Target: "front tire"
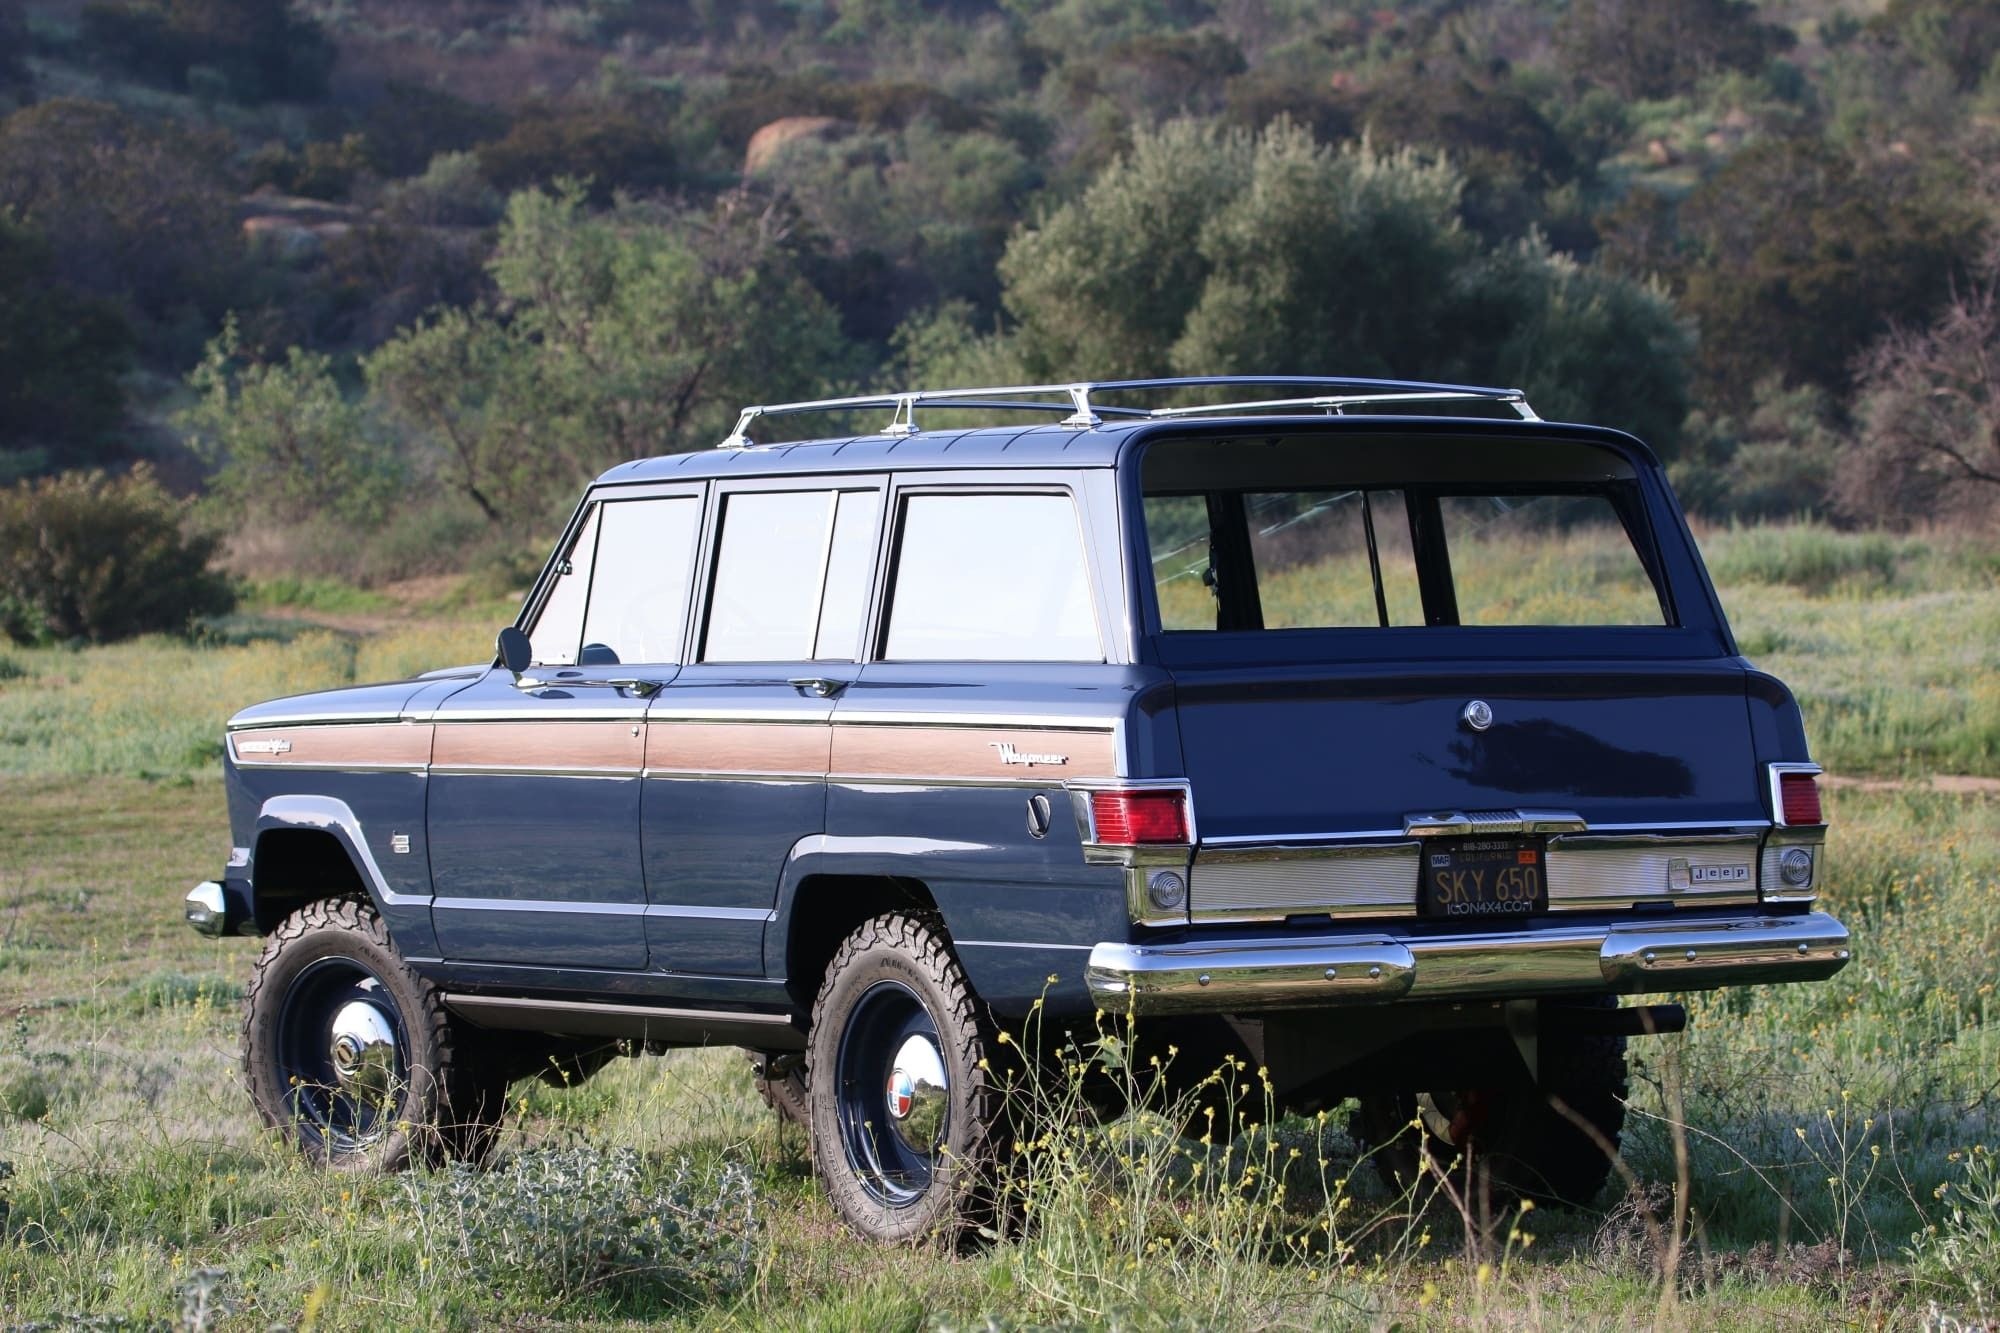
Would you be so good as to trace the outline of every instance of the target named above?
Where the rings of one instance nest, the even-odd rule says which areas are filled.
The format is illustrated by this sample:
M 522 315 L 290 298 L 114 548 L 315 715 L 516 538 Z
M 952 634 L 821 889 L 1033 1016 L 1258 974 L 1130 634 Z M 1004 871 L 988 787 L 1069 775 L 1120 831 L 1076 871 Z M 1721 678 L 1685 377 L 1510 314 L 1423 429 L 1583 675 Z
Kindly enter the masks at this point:
M 504 1109 L 505 1083 L 472 1053 L 472 1043 L 445 1009 L 437 989 L 403 962 L 373 906 L 350 898 L 311 903 L 285 919 L 267 940 L 248 987 L 243 1031 L 245 1076 L 253 1102 L 267 1126 L 283 1133 L 304 1155 L 337 1171 L 391 1172 L 418 1160 L 483 1157 L 490 1148 Z
M 889 914 L 867 921 L 843 942 L 832 961 L 815 1006 L 807 1060 L 807 1099 L 815 1165 L 834 1208 L 851 1228 L 871 1241 L 912 1244 L 933 1237 L 957 1242 L 992 1214 L 992 1186 L 1003 1144 L 1002 1091 L 993 1071 L 999 1049 L 996 1035 L 933 917 Z

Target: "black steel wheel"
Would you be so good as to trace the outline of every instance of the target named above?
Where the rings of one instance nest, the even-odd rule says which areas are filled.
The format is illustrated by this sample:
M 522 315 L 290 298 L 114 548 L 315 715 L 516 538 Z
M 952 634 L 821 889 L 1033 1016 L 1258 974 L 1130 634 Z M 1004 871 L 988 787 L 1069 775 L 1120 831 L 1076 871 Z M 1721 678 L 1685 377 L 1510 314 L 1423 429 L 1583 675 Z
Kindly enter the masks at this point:
M 251 1096 L 266 1124 L 284 1134 L 306 1155 L 337 1170 L 397 1170 L 413 1158 L 480 1157 L 490 1148 L 504 1105 L 505 1082 L 474 1054 L 467 1035 L 446 1012 L 434 987 L 403 964 L 372 906 L 347 899 L 312 903 L 287 918 L 267 940 L 247 990 L 244 1025 L 244 1069 Z
M 1538 1040 L 1539 1083 L 1519 1082 L 1471 1089 L 1384 1093 L 1362 1098 L 1351 1123 L 1352 1134 L 1390 1190 L 1401 1193 L 1420 1187 L 1427 1174 L 1434 1180 L 1450 1177 L 1471 1205 L 1489 1210 L 1521 1197 L 1556 1206 L 1589 1207 L 1609 1179 L 1622 1132 L 1628 1084 L 1625 1037 L 1544 1030 Z M 1616 1008 L 1616 997 L 1604 997 L 1602 1007 Z
M 893 914 L 869 920 L 841 944 L 817 1000 L 808 1054 L 807 1102 L 816 1168 L 837 1211 L 854 1230 L 873 1241 L 896 1242 L 961 1238 L 990 1215 L 993 1177 L 1004 1136 L 1000 1087 L 991 1070 L 999 1050 L 993 1031 L 933 918 Z

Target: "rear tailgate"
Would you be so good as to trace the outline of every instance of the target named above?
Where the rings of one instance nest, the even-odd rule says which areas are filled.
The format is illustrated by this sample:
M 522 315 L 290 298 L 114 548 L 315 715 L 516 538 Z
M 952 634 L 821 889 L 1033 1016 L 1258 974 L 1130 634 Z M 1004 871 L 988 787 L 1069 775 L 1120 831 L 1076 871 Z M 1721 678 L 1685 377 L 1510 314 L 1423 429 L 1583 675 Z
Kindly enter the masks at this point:
M 1727 659 L 1658 666 L 1568 662 L 1484 663 L 1476 674 L 1341 670 L 1340 674 L 1290 667 L 1174 670 L 1183 751 L 1203 844 L 1402 835 L 1407 819 L 1427 814 L 1537 808 L 1575 813 L 1593 830 L 1762 822 L 1765 816 L 1746 714 L 1743 667 Z M 1492 721 L 1481 731 L 1465 718 L 1475 700 L 1487 705 Z

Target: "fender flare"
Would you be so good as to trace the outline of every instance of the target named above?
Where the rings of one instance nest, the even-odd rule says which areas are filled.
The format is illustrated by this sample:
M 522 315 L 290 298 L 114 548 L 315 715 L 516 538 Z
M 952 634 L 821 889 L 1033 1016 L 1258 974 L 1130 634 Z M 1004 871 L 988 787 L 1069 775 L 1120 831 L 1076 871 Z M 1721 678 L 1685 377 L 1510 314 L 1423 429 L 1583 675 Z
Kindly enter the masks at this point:
M 359 817 L 345 801 L 327 795 L 287 794 L 269 797 L 261 807 L 252 828 L 251 914 L 255 916 L 255 849 L 265 832 L 276 830 L 305 830 L 329 834 L 342 848 L 375 907 L 406 954 L 435 954 L 435 938 L 431 926 L 432 895 L 400 893 L 390 887 L 364 835 Z
M 770 979 L 784 981 L 800 888 L 806 880 L 820 874 L 907 881 L 911 879 L 912 859 L 932 850 L 964 850 L 965 845 L 942 840 L 898 837 L 853 838 L 818 833 L 800 839 L 791 849 L 782 868 L 772 916 L 766 929 L 764 949 L 764 973 Z

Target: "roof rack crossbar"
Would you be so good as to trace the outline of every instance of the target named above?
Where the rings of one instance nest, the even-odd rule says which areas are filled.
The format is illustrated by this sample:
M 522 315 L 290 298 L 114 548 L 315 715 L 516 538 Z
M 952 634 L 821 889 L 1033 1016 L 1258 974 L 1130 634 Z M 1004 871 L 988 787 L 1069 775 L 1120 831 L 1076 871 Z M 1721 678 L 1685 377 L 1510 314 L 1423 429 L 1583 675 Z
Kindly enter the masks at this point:
M 733 431 L 718 448 L 754 448 L 747 429 L 760 417 L 887 407 L 892 415 L 880 433 L 897 438 L 917 433 L 916 408 L 922 404 L 977 410 L 1066 412 L 1059 425 L 1083 431 L 1101 425 L 1106 414 L 1123 419 L 1166 418 L 1290 407 L 1316 408 L 1336 413 L 1350 407 L 1392 403 L 1486 401 L 1510 405 L 1524 420 L 1539 420 L 1520 390 L 1426 382 L 1343 377 L 1226 375 L 909 391 L 750 406 L 742 409 Z M 1266 399 L 1197 406 L 1142 409 L 1093 402 L 1093 395 L 1217 386 L 1300 387 L 1337 390 L 1313 396 Z M 1033 401 L 1032 395 L 1044 395 L 1053 401 Z

